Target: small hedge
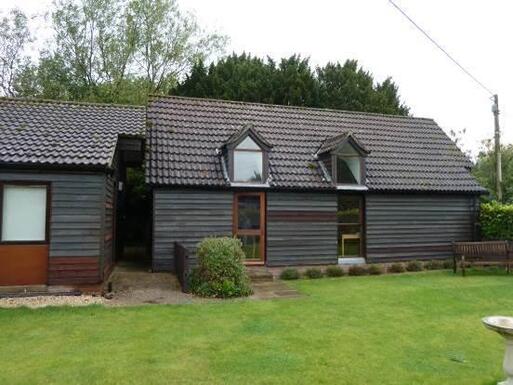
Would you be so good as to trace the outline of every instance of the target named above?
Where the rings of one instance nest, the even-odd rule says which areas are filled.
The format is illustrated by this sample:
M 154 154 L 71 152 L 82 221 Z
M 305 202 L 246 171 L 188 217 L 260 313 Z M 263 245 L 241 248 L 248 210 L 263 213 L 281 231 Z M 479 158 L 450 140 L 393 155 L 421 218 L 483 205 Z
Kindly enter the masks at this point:
M 423 266 L 421 262 L 415 260 L 407 263 L 406 268 L 407 271 L 412 272 L 416 272 L 421 271 L 423 270 Z
M 367 269 L 363 266 L 357 265 L 353 265 L 349 267 L 348 271 L 348 275 L 353 276 L 360 276 L 368 274 L 367 273 Z
M 390 273 L 403 273 L 405 270 L 405 268 L 403 264 L 401 263 L 394 263 L 390 265 L 387 270 Z
M 289 268 L 285 269 L 281 272 L 280 277 L 283 280 L 296 280 L 300 278 L 300 274 L 298 270 L 293 268 Z
M 337 266 L 330 266 L 326 268 L 325 273 L 328 277 L 340 277 L 344 275 L 345 274 L 344 270 L 341 267 Z
M 191 291 L 195 294 L 207 297 L 219 297 L 223 298 L 247 296 L 252 294 L 250 283 L 243 261 L 245 257 L 240 240 L 235 238 L 223 237 L 217 238 L 206 238 L 200 242 L 197 249 L 198 261 L 198 266 L 192 271 L 190 281 Z
M 310 268 L 305 271 L 305 275 L 307 278 L 314 279 L 322 278 L 323 276 L 322 272 L 320 269 L 316 268 Z
M 480 224 L 482 237 L 487 240 L 513 240 L 513 204 L 502 204 L 495 202 L 485 203 L 481 204 L 480 209 Z
M 378 265 L 370 265 L 367 269 L 368 274 L 373 275 L 379 275 L 383 274 L 384 270 L 382 266 Z
M 429 270 L 439 270 L 443 268 L 443 262 L 438 260 L 432 260 L 425 263 L 424 267 Z

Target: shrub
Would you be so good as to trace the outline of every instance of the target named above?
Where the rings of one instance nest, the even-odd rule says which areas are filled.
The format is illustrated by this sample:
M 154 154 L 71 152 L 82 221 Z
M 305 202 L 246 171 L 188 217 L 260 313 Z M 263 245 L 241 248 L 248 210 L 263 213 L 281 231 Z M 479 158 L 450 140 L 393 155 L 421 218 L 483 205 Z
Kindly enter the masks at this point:
M 322 272 L 320 269 L 316 268 L 310 268 L 305 271 L 305 276 L 311 279 L 315 279 L 322 278 L 323 276 Z
M 243 264 L 244 254 L 240 240 L 235 238 L 223 237 L 217 238 L 206 238 L 199 243 L 197 251 L 198 259 L 198 266 L 191 272 L 190 286 L 193 293 L 201 296 L 226 298 L 233 297 L 247 296 L 252 293 L 249 278 Z
M 452 269 L 453 267 L 453 261 L 451 260 L 444 260 L 442 263 L 443 270 L 444 269 Z
M 482 237 L 487 240 L 513 240 L 513 204 L 502 204 L 495 202 L 485 203 L 481 204 L 480 209 L 480 224 Z
M 330 266 L 326 268 L 325 272 L 328 277 L 339 277 L 344 275 L 345 274 L 344 270 L 341 267 L 337 266 Z
M 280 274 L 280 278 L 283 280 L 296 280 L 300 278 L 300 274 L 298 270 L 293 268 L 286 268 L 288 269 L 284 269 Z
M 367 268 L 367 272 L 371 275 L 378 275 L 383 274 L 384 270 L 382 266 L 378 265 L 371 265 Z
M 443 268 L 443 264 L 441 261 L 437 260 L 432 260 L 425 263 L 424 267 L 429 270 L 438 270 Z
M 422 271 L 423 270 L 423 266 L 421 262 L 415 260 L 407 263 L 406 268 L 407 271 L 412 272 Z
M 348 271 L 348 275 L 353 276 L 360 276 L 368 274 L 366 268 L 360 265 L 353 265 L 349 267 Z
M 405 268 L 403 264 L 401 263 L 394 263 L 390 265 L 387 270 L 390 273 L 403 273 L 405 270 Z

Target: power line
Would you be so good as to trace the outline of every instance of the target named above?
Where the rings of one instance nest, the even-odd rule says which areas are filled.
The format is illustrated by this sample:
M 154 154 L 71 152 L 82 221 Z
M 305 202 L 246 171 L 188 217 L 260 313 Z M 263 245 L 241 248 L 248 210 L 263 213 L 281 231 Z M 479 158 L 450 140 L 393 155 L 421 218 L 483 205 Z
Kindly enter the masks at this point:
M 402 15 L 408 19 L 411 24 L 412 24 L 424 35 L 439 49 L 456 65 L 475 82 L 492 96 L 495 94 L 474 76 L 464 67 L 452 56 L 439 44 L 421 27 L 392 0 L 388 0 Z

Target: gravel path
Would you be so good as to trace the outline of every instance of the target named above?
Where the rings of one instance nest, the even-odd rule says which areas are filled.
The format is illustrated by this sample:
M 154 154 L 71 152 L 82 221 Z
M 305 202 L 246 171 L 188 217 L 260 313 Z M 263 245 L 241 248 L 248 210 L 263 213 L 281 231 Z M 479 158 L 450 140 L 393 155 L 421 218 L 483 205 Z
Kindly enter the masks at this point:
M 104 304 L 106 300 L 102 297 L 98 296 L 81 295 L 79 296 L 40 296 L 16 298 L 0 298 L 0 308 L 8 308 L 21 307 L 25 306 L 31 308 L 39 308 L 49 306 L 85 306 L 95 304 Z

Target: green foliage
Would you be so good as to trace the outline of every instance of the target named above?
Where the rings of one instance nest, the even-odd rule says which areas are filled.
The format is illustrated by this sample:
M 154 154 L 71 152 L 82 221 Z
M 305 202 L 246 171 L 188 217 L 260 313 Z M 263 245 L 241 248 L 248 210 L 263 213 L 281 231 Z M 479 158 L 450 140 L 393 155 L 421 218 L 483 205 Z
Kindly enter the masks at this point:
M 144 104 L 149 93 L 167 93 L 196 61 L 214 56 L 222 51 L 226 41 L 225 37 L 212 33 L 205 33 L 191 14 L 180 12 L 175 0 L 58 0 L 51 11 L 51 25 L 56 40 L 50 49 L 41 50 L 39 62 L 25 66 L 15 79 L 15 95 L 70 100 L 116 103 Z
M 383 274 L 384 270 L 382 266 L 373 264 L 374 265 L 370 265 L 367 269 L 368 274 L 373 275 L 379 275 Z
M 307 278 L 314 279 L 322 278 L 323 276 L 323 275 L 322 271 L 318 268 L 309 268 L 305 271 L 305 275 Z
M 27 44 L 32 40 L 28 26 L 28 17 L 18 9 L 13 9 L 0 19 L 0 89 L 4 95 L 11 96 L 15 96 L 16 80 L 29 64 L 29 58 L 23 54 Z
M 364 266 L 358 265 L 353 265 L 349 267 L 348 271 L 348 275 L 351 276 L 360 276 L 365 275 L 369 272 L 367 270 Z
M 341 267 L 337 266 L 330 266 L 326 268 L 325 272 L 328 277 L 339 277 L 344 275 L 345 274 L 344 270 Z
M 296 280 L 300 278 L 300 274 L 298 270 L 294 268 L 285 268 L 280 274 L 280 279 L 285 280 Z
M 201 296 L 212 297 L 222 297 L 220 298 L 247 296 L 252 293 L 248 276 L 243 263 L 244 255 L 241 242 L 235 238 L 222 237 L 216 238 L 206 238 L 200 242 L 197 249 L 198 261 L 198 265 L 193 271 L 191 275 L 191 289 L 193 293 Z
M 241 101 L 351 110 L 407 115 L 409 109 L 400 102 L 397 86 L 389 78 L 380 84 L 375 82 L 371 74 L 358 67 L 356 60 L 348 60 L 344 65 L 328 63 L 325 67 L 319 67 L 312 72 L 308 60 L 296 55 L 281 59 L 278 65 L 270 58 L 264 60 L 245 53 L 238 55 L 234 53 L 207 68 L 202 61 L 198 61 L 193 67 L 191 72 L 171 93 L 184 96 L 206 97 Z
M 442 263 L 443 270 L 444 269 L 452 269 L 454 267 L 454 263 L 453 260 L 447 259 L 449 260 L 444 260 Z
M 405 268 L 403 264 L 401 263 L 394 263 L 387 267 L 389 268 L 386 270 L 390 273 L 401 273 L 405 272 Z
M 513 240 L 513 204 L 503 204 L 493 201 L 493 202 L 481 204 L 480 211 L 480 220 L 481 234 L 484 239 L 491 240 Z
M 423 269 L 423 265 L 421 262 L 414 260 L 415 261 L 411 261 L 406 264 L 406 270 L 410 272 L 415 272 L 424 270 Z
M 438 260 L 432 260 L 425 263 L 424 266 L 427 270 L 439 270 L 443 268 L 443 262 Z
M 495 156 L 494 147 L 492 141 L 489 140 L 484 142 L 483 147 L 478 156 L 477 161 L 472 170 L 472 173 L 479 183 L 489 191 L 493 199 L 496 199 Z M 501 153 L 502 172 L 503 178 L 502 186 L 503 194 L 503 202 L 508 203 L 513 203 L 513 144 L 502 146 Z

